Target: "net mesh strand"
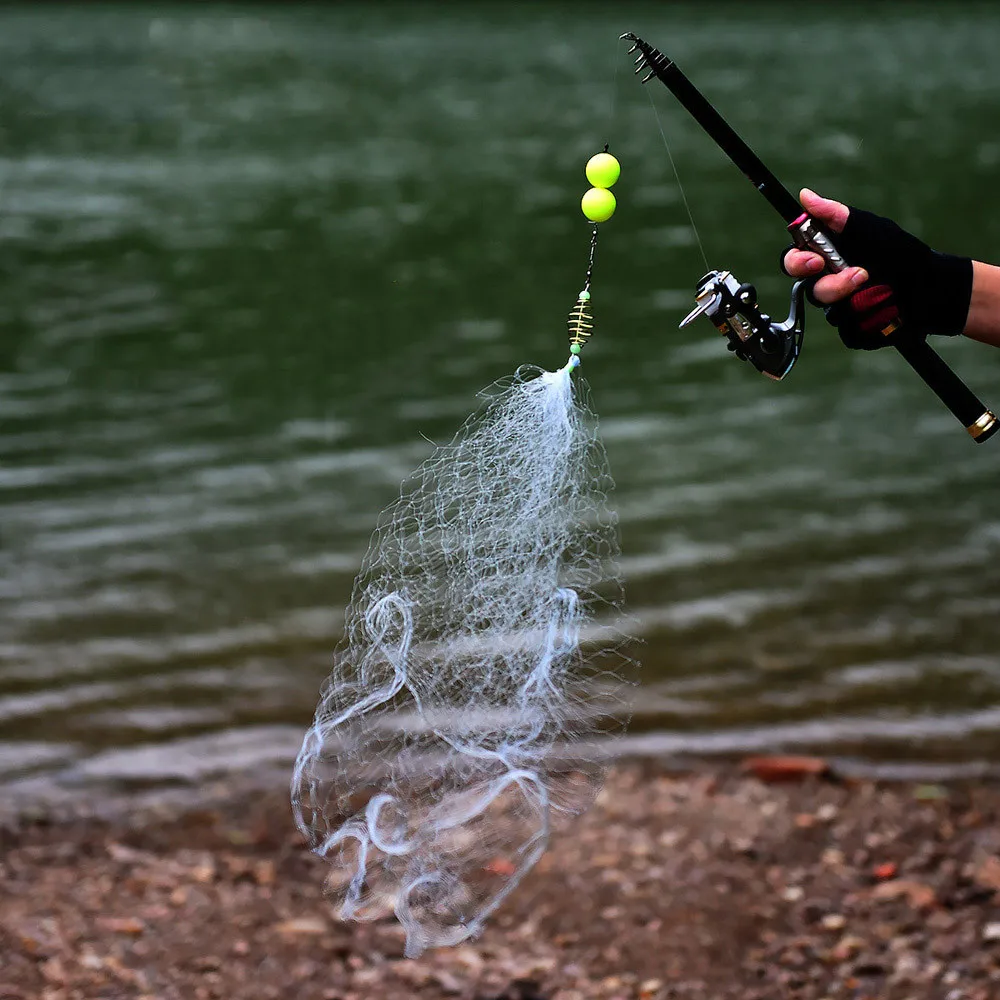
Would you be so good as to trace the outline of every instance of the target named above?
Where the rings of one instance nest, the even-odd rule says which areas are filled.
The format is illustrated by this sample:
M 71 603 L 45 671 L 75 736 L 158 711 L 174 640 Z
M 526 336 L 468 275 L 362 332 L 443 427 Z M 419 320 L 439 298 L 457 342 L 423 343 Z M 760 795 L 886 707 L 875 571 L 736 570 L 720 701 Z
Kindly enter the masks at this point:
M 406 931 L 408 956 L 471 937 L 544 852 L 551 832 L 589 805 L 603 780 L 603 737 L 622 725 L 621 677 L 628 660 L 619 653 L 622 589 L 617 567 L 617 521 L 606 501 L 613 483 L 584 384 L 568 372 L 526 368 L 484 390 L 481 408 L 404 482 L 398 499 L 382 513 L 354 586 L 343 639 L 296 763 L 291 789 L 296 820 L 316 851 L 332 863 L 326 886 L 344 919 L 374 920 L 394 911 Z

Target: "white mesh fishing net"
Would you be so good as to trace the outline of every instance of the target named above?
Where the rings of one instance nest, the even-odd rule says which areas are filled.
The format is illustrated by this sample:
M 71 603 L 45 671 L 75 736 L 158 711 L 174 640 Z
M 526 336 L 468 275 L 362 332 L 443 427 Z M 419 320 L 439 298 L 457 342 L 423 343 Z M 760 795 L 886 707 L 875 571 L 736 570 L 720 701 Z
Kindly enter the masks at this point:
M 333 866 L 326 884 L 344 919 L 373 920 L 394 912 L 405 929 L 409 956 L 473 936 L 544 851 L 552 830 L 587 807 L 601 784 L 605 754 L 594 737 L 621 727 L 620 583 L 615 563 L 618 551 L 616 518 L 606 504 L 612 481 L 584 388 L 567 367 L 554 373 L 528 367 L 484 391 L 485 401 L 449 444 L 440 447 L 404 482 L 399 498 L 382 513 L 353 589 L 343 641 L 296 763 L 291 793 L 297 824 Z

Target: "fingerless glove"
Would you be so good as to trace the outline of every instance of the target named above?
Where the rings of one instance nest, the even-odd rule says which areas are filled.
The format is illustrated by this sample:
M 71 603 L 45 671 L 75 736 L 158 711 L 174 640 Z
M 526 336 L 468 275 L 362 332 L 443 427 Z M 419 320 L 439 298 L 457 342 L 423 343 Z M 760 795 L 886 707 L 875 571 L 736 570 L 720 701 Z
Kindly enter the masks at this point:
M 888 219 L 852 207 L 844 231 L 834 237 L 837 248 L 851 265 L 866 268 L 870 281 L 850 297 L 826 309 L 827 320 L 837 328 L 843 341 L 849 348 L 871 350 L 891 345 L 902 339 L 922 339 L 930 333 L 954 336 L 963 332 L 971 301 L 973 271 L 971 259 L 938 252 Z

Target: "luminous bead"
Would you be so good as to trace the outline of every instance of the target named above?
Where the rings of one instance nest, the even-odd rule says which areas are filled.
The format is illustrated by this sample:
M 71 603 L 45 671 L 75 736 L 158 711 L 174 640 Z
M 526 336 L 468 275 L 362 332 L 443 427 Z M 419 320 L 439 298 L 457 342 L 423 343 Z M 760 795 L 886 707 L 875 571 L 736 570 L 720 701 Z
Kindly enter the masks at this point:
M 581 203 L 581 207 L 584 214 L 590 221 L 599 223 L 609 220 L 614 213 L 616 206 L 615 196 L 608 190 L 603 188 L 593 187 L 584 194 Z
M 574 344 L 570 346 L 570 353 L 574 355 L 579 355 L 581 351 L 581 346 L 578 344 Z
M 602 152 L 591 157 L 586 166 L 586 174 L 588 181 L 596 188 L 610 188 L 616 183 L 620 176 L 621 168 L 618 160 L 612 155 L 606 152 Z
M 580 292 L 578 297 L 579 301 L 589 301 L 591 297 L 591 292 L 584 290 Z

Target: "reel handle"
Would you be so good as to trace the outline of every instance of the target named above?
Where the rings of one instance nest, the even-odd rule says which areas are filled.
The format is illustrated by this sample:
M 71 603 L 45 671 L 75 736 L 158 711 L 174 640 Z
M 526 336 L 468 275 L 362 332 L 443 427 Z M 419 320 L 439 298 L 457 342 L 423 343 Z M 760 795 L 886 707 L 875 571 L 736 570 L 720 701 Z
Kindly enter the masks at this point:
M 897 338 L 892 345 L 961 423 L 977 443 L 984 442 L 1000 429 L 1000 421 L 994 413 L 984 405 L 960 378 L 925 340 L 901 341 Z M 837 274 L 849 267 L 828 235 L 808 213 L 803 213 L 787 227 L 797 247 L 819 254 L 826 262 L 828 270 Z M 883 332 L 887 335 L 900 331 L 902 324 L 897 312 L 897 319 Z

